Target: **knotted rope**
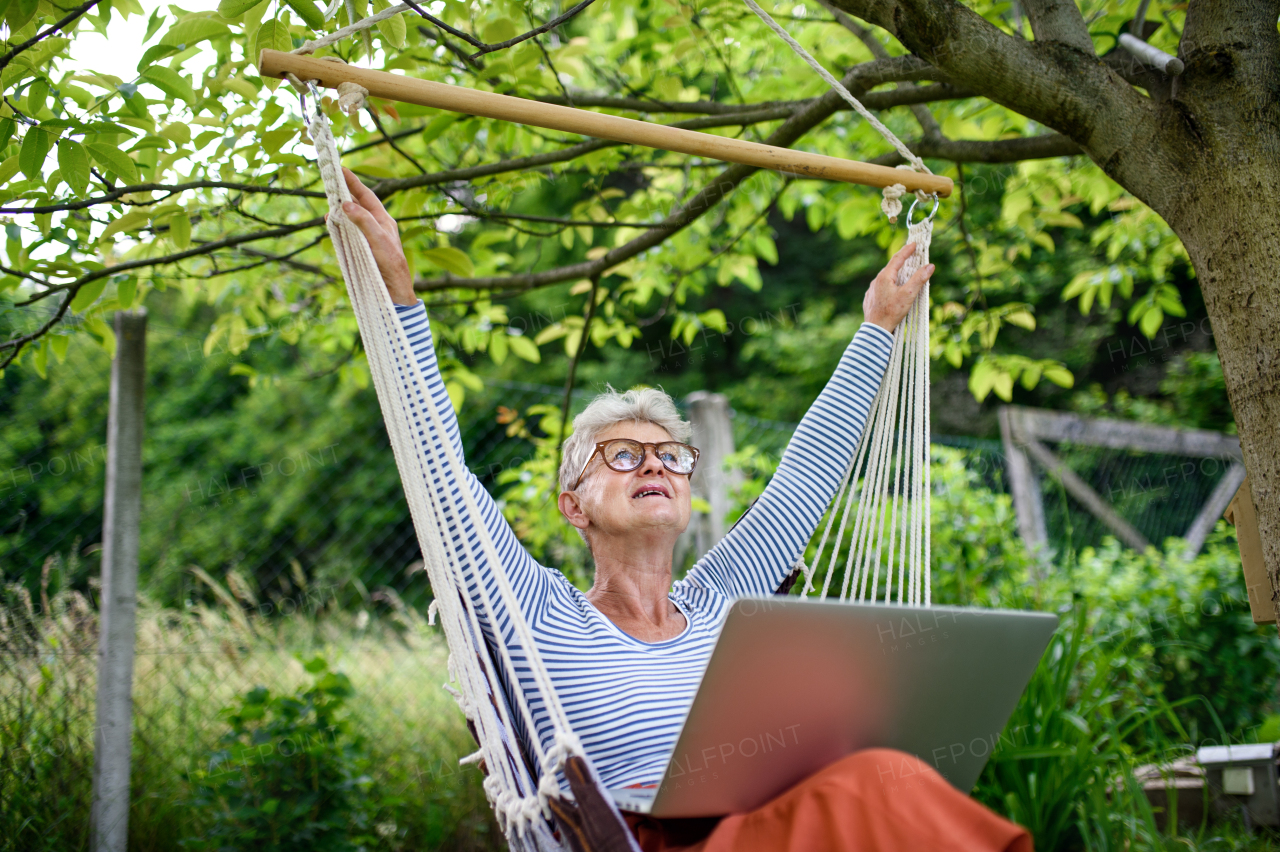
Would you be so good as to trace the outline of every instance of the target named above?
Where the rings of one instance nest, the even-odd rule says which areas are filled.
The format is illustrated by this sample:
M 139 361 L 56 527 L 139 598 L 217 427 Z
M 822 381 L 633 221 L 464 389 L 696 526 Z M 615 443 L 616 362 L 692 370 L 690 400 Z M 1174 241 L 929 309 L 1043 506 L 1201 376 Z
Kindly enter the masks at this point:
M 805 583 L 801 595 L 810 594 L 837 514 L 841 519 L 828 562 L 821 597 L 829 595 L 848 521 L 854 519 L 843 570 L 840 600 L 877 600 L 880 594 L 881 566 L 885 564 L 883 602 L 891 602 L 896 578 L 898 603 L 931 604 L 930 566 L 929 351 L 929 286 L 926 282 L 904 321 L 896 328 L 889 368 L 872 405 L 863 433 L 832 505 L 814 559 L 804 567 Z M 742 1 L 907 161 L 901 168 L 932 174 L 927 165 L 753 0 Z M 933 212 L 917 224 L 908 221 L 909 240 L 917 247 L 899 272 L 897 284 L 902 285 L 929 260 Z M 903 183 L 884 187 L 881 208 L 892 224 L 897 222 L 907 190 Z M 935 201 L 936 196 L 917 190 L 916 202 Z
M 858 100 L 846 87 L 799 44 L 793 37 L 753 0 L 744 0 L 745 4 L 834 90 L 866 121 L 881 134 L 910 165 L 905 167 L 928 174 L 932 174 L 923 160 L 918 157 L 885 125 Z M 895 184 L 884 188 L 881 209 L 893 224 L 902 210 L 901 198 L 907 191 L 903 184 Z M 932 197 L 921 190 L 916 190 L 917 200 L 924 201 Z
M 488 775 L 483 787 L 513 848 L 545 850 L 562 848 L 548 833 L 549 797 L 563 795 L 558 777 L 568 756 L 587 757 L 572 729 L 490 534 L 479 520 L 482 516 L 468 482 L 468 473 L 447 438 L 443 419 L 430 398 L 404 389 L 425 386 L 408 341 L 364 236 L 341 209 L 351 197 L 341 173 L 336 142 L 314 85 L 293 79 L 289 82 L 312 95 L 315 113 L 304 111 L 329 205 L 328 229 L 365 348 L 370 369 L 435 598 L 432 609 L 440 621 L 450 648 L 449 672 L 458 689 L 447 687 L 475 728 Z M 538 727 L 523 687 L 513 690 L 516 707 L 530 739 L 540 777 L 536 783 L 522 761 L 507 757 L 518 752 L 506 733 L 515 729 L 505 701 L 489 700 L 504 690 L 495 672 L 479 663 L 479 645 L 484 635 L 478 609 L 492 626 L 502 622 L 497 613 L 505 611 L 510 632 L 494 630 L 498 662 L 520 682 L 531 681 L 554 733 L 551 746 L 544 749 L 537 734 Z M 464 607 L 457 591 L 468 588 L 468 571 L 477 572 L 482 564 L 494 583 L 475 583 L 480 600 Z M 451 502 L 428 485 L 448 475 L 459 485 Z M 341 94 L 355 110 L 366 93 L 357 87 Z M 476 531 L 470 539 L 455 539 L 444 531 L 465 526 Z M 524 666 L 516 668 L 512 651 L 519 652 Z

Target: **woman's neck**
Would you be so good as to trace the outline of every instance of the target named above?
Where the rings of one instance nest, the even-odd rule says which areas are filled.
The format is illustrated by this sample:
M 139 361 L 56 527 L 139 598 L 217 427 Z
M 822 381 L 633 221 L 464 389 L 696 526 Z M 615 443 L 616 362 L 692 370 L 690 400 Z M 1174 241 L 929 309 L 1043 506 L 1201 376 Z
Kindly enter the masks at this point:
M 586 596 L 590 602 L 624 632 L 641 641 L 652 642 L 674 638 L 686 628 L 686 618 L 668 597 L 672 583 L 672 542 L 645 543 L 633 541 L 626 542 L 595 541 L 592 548 L 596 566 L 594 582 Z

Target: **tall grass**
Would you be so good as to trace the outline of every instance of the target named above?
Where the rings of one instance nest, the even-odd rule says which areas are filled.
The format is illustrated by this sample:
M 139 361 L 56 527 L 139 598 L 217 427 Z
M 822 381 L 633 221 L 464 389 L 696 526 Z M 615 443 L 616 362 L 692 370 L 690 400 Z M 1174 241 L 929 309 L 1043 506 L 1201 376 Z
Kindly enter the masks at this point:
M 177 851 L 183 838 L 200 835 L 211 815 L 192 806 L 187 774 L 209 760 L 227 726 L 218 713 L 255 687 L 264 685 L 274 693 L 292 693 L 311 680 L 299 658 L 321 655 L 353 682 L 354 694 L 349 703 L 354 722 L 371 744 L 378 848 L 464 850 L 498 849 L 502 844 L 475 771 L 458 769 L 457 759 L 475 749 L 460 712 L 440 686 L 447 679 L 447 651 L 434 630 L 392 596 L 384 596 L 385 617 L 338 611 L 322 602 L 291 615 L 266 617 L 216 583 L 223 606 L 197 606 L 178 613 L 141 603 L 135 667 L 133 760 L 129 848 L 134 852 Z M 75 591 L 33 600 L 25 589 L 10 585 L 0 615 L 0 850 L 62 851 L 88 848 L 98 617 L 90 601 Z
M 475 749 L 459 712 L 439 685 L 446 679 L 447 652 L 437 633 L 392 594 L 381 593 L 378 616 L 344 610 L 304 588 L 290 615 L 267 615 L 241 580 L 230 574 L 225 584 L 197 572 L 219 602 L 176 612 L 141 603 L 135 671 L 135 730 L 129 846 L 135 852 L 171 852 L 209 829 L 214 814 L 195 806 L 187 777 L 210 762 L 229 726 L 219 713 L 259 685 L 278 695 L 295 693 L 312 682 L 301 661 L 319 655 L 350 678 L 354 692 L 347 705 L 371 752 L 374 850 L 483 850 L 503 847 L 475 770 L 458 768 L 457 759 Z M 1249 835 L 1239 824 L 1158 831 L 1154 813 L 1133 777 L 1134 765 L 1168 759 L 1177 743 L 1189 743 L 1176 706 L 1141 682 L 1150 673 L 1145 632 L 1098 633 L 1098 617 L 1080 603 L 1069 612 L 1021 701 L 974 795 L 1031 830 L 1038 850 L 1258 850 L 1276 848 L 1274 834 Z M 76 591 L 33 597 L 22 587 L 8 586 L 0 610 L 0 852 L 87 849 L 90 805 L 98 618 L 91 601 Z
M 1193 698 L 1171 703 L 1158 694 L 1147 693 L 1135 682 L 1130 637 L 1093 634 L 1083 601 L 1067 613 L 1012 716 L 975 790 L 974 797 L 1031 831 L 1039 852 L 1075 850 L 1182 850 L 1259 850 L 1275 848 L 1273 832 L 1249 833 L 1240 823 L 1179 829 L 1175 814 L 1168 814 L 1169 831 L 1160 831 L 1154 811 L 1133 772 L 1138 765 L 1168 762 L 1187 755 L 1189 738 L 1175 710 Z

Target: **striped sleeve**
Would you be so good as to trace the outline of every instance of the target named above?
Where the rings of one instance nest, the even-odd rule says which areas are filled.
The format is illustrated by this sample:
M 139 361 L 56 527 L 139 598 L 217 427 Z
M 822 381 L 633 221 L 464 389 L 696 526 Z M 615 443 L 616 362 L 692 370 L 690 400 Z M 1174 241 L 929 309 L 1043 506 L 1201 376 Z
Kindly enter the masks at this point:
M 857 445 L 892 353 L 893 335 L 873 323 L 864 323 L 848 346 L 831 379 L 800 422 L 783 455 L 775 474 L 755 505 L 728 534 L 697 563 L 682 582 L 692 592 L 701 588 L 729 596 L 770 594 L 776 590 L 806 546 L 839 484 Z
M 494 500 L 469 468 L 464 468 L 464 479 L 479 511 L 481 523 L 489 534 L 527 620 L 534 624 L 545 609 L 551 587 L 549 569 L 539 565 L 522 546 Z M 417 362 L 426 388 L 420 390 L 406 372 L 399 372 L 399 378 L 406 393 L 419 394 L 425 390 L 444 427 L 445 436 L 459 459 L 465 461 L 458 422 L 438 365 L 425 305 L 419 301 L 411 306 L 395 305 L 398 317 L 409 339 L 413 357 Z M 506 636 L 510 629 L 509 614 L 499 610 L 497 589 L 470 513 L 462 512 L 453 518 L 445 532 L 456 540 L 465 537 L 471 558 L 462 563 L 469 598 L 481 615 L 485 612 L 479 583 L 483 582 L 490 598 L 498 609 L 496 626 Z M 463 501 L 456 478 L 450 469 L 432 470 L 428 486 L 441 494 L 440 503 L 447 507 L 459 507 Z M 439 443 L 439 436 L 430 422 L 412 424 L 420 441 Z

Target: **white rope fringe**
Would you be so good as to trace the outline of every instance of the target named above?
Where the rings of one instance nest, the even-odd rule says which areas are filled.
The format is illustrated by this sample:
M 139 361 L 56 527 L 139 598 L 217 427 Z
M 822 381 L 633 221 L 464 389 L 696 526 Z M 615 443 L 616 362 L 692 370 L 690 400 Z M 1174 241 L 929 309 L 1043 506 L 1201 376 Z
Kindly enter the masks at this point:
M 368 362 L 435 597 L 433 607 L 452 651 L 448 671 L 457 688 L 446 686 L 473 724 L 489 776 L 483 785 L 512 848 L 539 850 L 561 849 L 547 828 L 548 797 L 563 795 L 559 773 L 569 755 L 587 758 L 580 742 L 574 735 L 493 542 L 484 525 L 464 519 L 481 517 L 468 483 L 467 472 L 448 438 L 439 411 L 423 392 L 403 390 L 425 386 L 405 334 L 364 237 L 342 211 L 342 204 L 351 198 L 339 169 L 337 148 L 328 122 L 317 105 L 308 127 L 330 207 L 328 227 L 368 357 Z M 506 611 L 515 638 L 509 641 L 504 630 L 492 632 L 498 664 L 515 673 L 513 651 L 518 651 L 554 734 L 551 748 L 544 749 L 536 733 L 529 738 L 540 778 L 535 782 L 522 761 L 510 759 L 514 746 L 505 733 L 515 729 L 505 701 L 489 699 L 504 694 L 494 666 L 481 667 L 478 656 L 484 644 L 481 613 L 488 624 L 498 624 L 497 612 Z M 496 583 L 477 583 L 480 599 L 464 607 L 457 590 L 468 587 L 467 572 L 479 571 L 481 563 Z M 516 689 L 513 698 L 526 731 L 538 731 L 525 689 Z M 428 483 L 452 478 L 461 504 L 446 503 Z M 471 539 L 447 537 L 443 531 L 462 525 L 477 530 Z M 424 424 L 427 439 L 424 443 L 409 423 Z
M 926 282 L 902 323 L 896 328 L 890 363 L 836 497 L 832 503 L 813 561 L 804 568 L 805 583 L 800 594 L 806 596 L 814 590 L 813 579 L 819 569 L 837 513 L 840 519 L 827 566 L 820 597 L 828 596 L 850 518 L 854 521 L 846 548 L 840 599 L 878 600 L 882 567 L 884 571 L 883 603 L 891 603 L 896 579 L 898 603 L 931 605 L 929 553 L 930 485 L 929 432 L 929 286 Z M 753 0 L 742 1 L 896 150 L 910 164 L 897 167 L 932 174 L 927 165 Z M 900 287 L 928 261 L 933 213 L 920 222 L 909 225 L 909 240 L 917 247 L 900 270 L 897 283 Z M 907 190 L 903 183 L 884 187 L 881 209 L 892 224 L 897 222 Z M 916 201 L 935 200 L 935 196 L 916 190 Z

